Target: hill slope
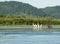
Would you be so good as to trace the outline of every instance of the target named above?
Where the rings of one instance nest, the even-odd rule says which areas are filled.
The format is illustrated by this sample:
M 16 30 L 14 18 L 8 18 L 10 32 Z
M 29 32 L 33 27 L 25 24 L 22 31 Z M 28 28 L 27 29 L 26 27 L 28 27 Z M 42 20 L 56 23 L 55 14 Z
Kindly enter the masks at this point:
M 56 6 L 52 7 L 49 7 L 42 9 L 46 14 L 47 18 L 48 16 L 56 18 L 60 18 L 60 6 Z
M 0 15 L 8 15 L 8 14 L 12 15 L 16 15 L 19 14 L 17 15 L 25 14 L 35 16 L 39 16 L 44 17 L 45 15 L 45 13 L 41 10 L 37 9 L 37 8 L 25 3 L 13 1 L 8 1 L 10 2 L 6 1 L 8 2 L 0 2 Z
M 60 6 L 50 7 L 45 8 L 41 9 L 42 8 L 39 9 L 35 7 L 34 7 L 31 5 L 25 3 L 13 1 L 8 1 L 4 2 L 0 2 L 0 16 L 6 15 L 4 16 L 9 15 L 14 15 L 12 16 L 17 15 L 21 15 L 25 14 L 27 16 L 34 16 L 47 17 L 60 18 Z

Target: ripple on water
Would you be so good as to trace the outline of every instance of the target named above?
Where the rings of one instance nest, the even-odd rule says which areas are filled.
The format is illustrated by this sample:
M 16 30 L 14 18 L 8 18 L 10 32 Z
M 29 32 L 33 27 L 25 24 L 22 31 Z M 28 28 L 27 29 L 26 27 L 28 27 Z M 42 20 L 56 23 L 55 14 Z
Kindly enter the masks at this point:
M 28 33 L 28 36 L 27 33 L 24 34 L 23 32 L 22 34 L 20 33 L 20 34 L 6 34 L 6 35 L 0 35 L 0 42 L 1 44 L 60 44 L 60 35 L 45 35 L 43 34 L 43 35 L 39 34 L 38 33 L 36 34 L 35 32 L 34 33 Z M 29 35 L 29 34 L 32 34 L 32 35 Z M 55 32 L 54 32 L 56 34 Z M 34 33 L 35 33 L 35 34 Z M 38 34 L 38 35 L 37 34 Z

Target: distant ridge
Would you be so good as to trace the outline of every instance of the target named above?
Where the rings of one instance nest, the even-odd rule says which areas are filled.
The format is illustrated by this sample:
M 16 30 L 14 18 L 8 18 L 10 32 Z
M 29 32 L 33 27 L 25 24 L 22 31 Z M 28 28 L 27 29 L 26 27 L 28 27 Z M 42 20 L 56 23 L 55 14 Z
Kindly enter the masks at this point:
M 7 1 L 3 2 L 0 2 L 0 16 L 3 15 L 19 15 L 26 14 L 27 17 L 27 15 L 30 16 L 36 16 L 43 17 L 47 17 L 60 18 L 60 6 L 49 7 L 41 9 L 42 8 L 39 9 L 35 7 L 33 7 L 33 6 L 26 3 L 19 2 L 15 1 Z
M 49 16 L 55 18 L 60 18 L 60 6 L 56 6 L 52 7 L 49 7 L 41 9 L 46 13 L 47 18 Z

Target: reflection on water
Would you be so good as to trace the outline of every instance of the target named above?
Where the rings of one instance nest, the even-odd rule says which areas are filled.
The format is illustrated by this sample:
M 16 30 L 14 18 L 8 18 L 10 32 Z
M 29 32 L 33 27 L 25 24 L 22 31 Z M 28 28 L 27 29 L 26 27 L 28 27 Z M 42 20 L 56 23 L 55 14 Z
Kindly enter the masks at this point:
M 37 28 L 38 27 L 28 26 L 0 26 L 0 31 L 11 32 L 9 31 L 16 32 L 38 32 L 36 31 L 41 32 L 60 32 L 60 25 L 58 26 L 52 26 L 51 30 L 50 28 L 49 30 L 47 26 L 41 26 Z

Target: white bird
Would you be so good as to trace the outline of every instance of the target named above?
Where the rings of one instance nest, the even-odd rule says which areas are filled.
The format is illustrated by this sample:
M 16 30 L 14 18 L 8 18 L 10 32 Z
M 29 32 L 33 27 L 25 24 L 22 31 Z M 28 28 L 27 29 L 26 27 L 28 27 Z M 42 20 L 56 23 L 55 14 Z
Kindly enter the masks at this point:
M 33 24 L 33 30 L 36 30 L 37 29 L 37 25 L 35 24 Z

